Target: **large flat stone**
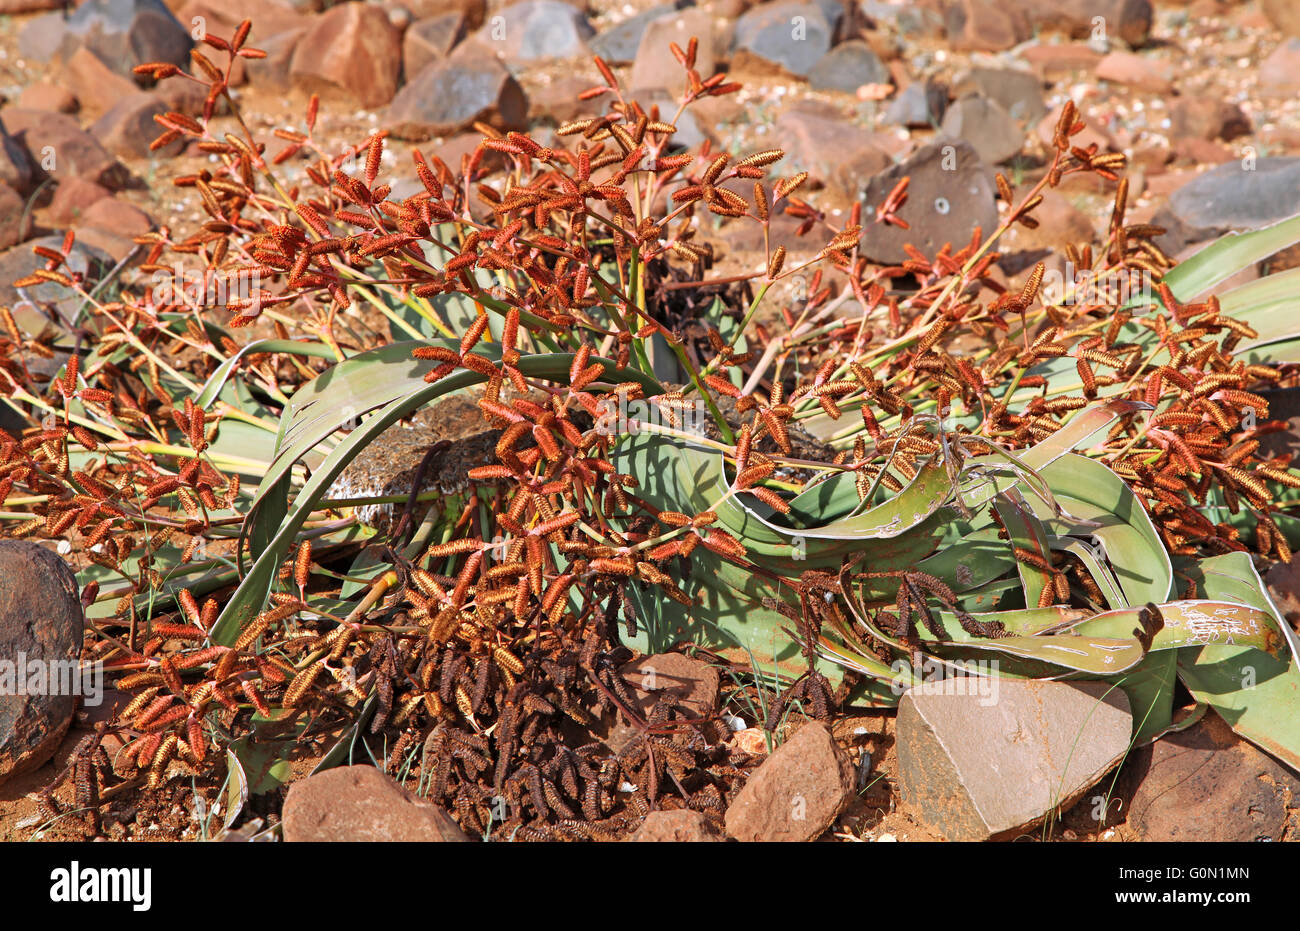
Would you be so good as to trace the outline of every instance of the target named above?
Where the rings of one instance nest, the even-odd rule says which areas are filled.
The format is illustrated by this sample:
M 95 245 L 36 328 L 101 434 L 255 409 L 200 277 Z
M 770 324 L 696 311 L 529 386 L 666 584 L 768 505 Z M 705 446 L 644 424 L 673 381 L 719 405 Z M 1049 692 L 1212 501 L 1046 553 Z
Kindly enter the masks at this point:
M 926 823 L 951 840 L 975 841 L 1016 834 L 1033 826 L 1050 812 L 1068 806 L 1121 760 L 1130 745 L 1132 721 L 1125 693 L 1104 683 L 1067 683 L 992 679 L 996 689 L 980 693 L 968 679 L 925 684 L 906 693 L 900 702 L 896 728 L 901 796 Z

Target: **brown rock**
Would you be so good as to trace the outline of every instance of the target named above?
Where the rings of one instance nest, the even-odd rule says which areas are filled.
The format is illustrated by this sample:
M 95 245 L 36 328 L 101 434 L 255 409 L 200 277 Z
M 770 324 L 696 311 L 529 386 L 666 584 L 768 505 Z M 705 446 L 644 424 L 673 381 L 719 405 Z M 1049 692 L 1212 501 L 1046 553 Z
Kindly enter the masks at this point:
M 1062 32 L 1076 39 L 1094 37 L 1099 17 L 1105 32 L 1104 39 L 1118 38 L 1134 48 L 1147 42 L 1153 16 L 1152 3 L 1148 0 L 1090 0 L 1086 3 L 1080 3 L 1075 0 L 1034 0 L 1023 4 L 1036 29 Z
M 396 138 L 418 141 L 469 129 L 474 122 L 487 122 L 501 129 L 524 129 L 527 117 L 527 101 L 522 88 L 506 68 L 491 56 L 475 56 L 467 53 L 442 61 L 434 61 L 412 78 L 393 100 L 384 119 Z
M 355 765 L 325 770 L 291 786 L 283 808 L 283 831 L 285 842 L 465 842 L 470 840 L 446 811 L 412 793 L 371 765 Z
M 168 109 L 165 103 L 152 93 L 137 91 L 122 98 L 90 127 L 91 132 L 109 152 L 122 158 L 146 158 L 156 154 L 167 155 L 180 153 L 186 144 L 184 139 L 176 139 L 155 153 L 149 149 L 151 142 L 163 133 L 163 129 L 154 119 L 155 115 L 164 114 Z
M 997 691 L 991 695 L 934 681 L 910 690 L 901 699 L 896 725 L 900 789 L 903 800 L 914 807 L 923 820 L 950 840 L 979 840 L 1014 835 L 1032 826 L 1050 812 L 1070 805 L 1117 763 L 1129 749 L 1132 724 L 1126 694 L 1104 683 L 1070 683 L 994 679 Z
M 57 186 L 47 209 L 47 217 L 49 221 L 61 226 L 74 226 L 80 223 L 85 211 L 97 201 L 111 196 L 111 192 L 99 184 L 77 177 L 63 179 Z
M 39 172 L 59 180 L 75 176 L 101 184 L 111 189 L 117 189 L 125 183 L 127 176 L 125 169 L 103 147 L 94 136 L 82 130 L 76 120 L 68 115 L 21 108 L 6 108 L 3 114 L 8 131 L 25 149 Z
M 87 227 L 95 227 L 129 237 L 142 235 L 152 230 L 154 224 L 149 215 L 139 208 L 131 204 L 113 197 L 96 199 L 82 212 L 79 225 Z
M 1230 140 L 1250 133 L 1252 128 L 1249 117 L 1236 105 L 1226 101 L 1205 95 L 1195 95 L 1176 99 L 1169 104 L 1170 132 L 1171 136 L 1193 137 L 1208 140 Z
M 1108 81 L 1148 93 L 1166 95 L 1173 91 L 1173 69 L 1170 65 L 1128 52 L 1114 51 L 1108 54 L 1098 63 L 1095 74 L 1098 79 Z
M 963 139 L 972 145 L 980 159 L 987 164 L 998 164 L 1008 160 L 1020 152 L 1027 134 L 1001 105 L 982 96 L 969 95 L 953 103 L 945 113 L 941 128 L 943 134 L 952 138 Z
M 177 18 L 186 29 L 194 30 L 200 26 L 194 21 L 201 16 L 203 29 L 209 34 L 226 39 L 231 38 L 241 22 L 247 18 L 253 25 L 247 45 L 257 48 L 264 48 L 262 42 L 265 38 L 284 32 L 309 26 L 313 18 L 278 0 L 187 0 L 176 11 Z
M 820 115 L 800 109 L 791 109 L 780 120 L 786 157 L 780 164 L 781 171 L 809 171 L 815 181 L 820 181 L 850 201 L 857 200 L 867 180 L 891 164 L 892 160 L 879 144 L 875 133 L 840 119 Z M 749 190 L 738 192 L 752 200 L 752 184 Z
M 0 0 L 0 15 L 10 15 L 58 9 L 64 5 L 65 0 Z
M 139 88 L 132 80 L 114 72 L 93 53 L 84 47 L 77 50 L 65 64 L 66 83 L 78 89 L 77 98 L 86 116 L 94 120 L 110 109 L 121 99 L 137 92 Z
M 1260 10 L 1277 30 L 1287 36 L 1300 37 L 1300 6 L 1292 0 L 1260 0 Z
M 1126 784 L 1139 783 L 1127 808 L 1127 822 L 1143 841 L 1245 842 L 1264 840 L 1280 841 L 1294 819 L 1294 810 L 1300 803 L 1300 778 L 1270 757 L 1238 737 L 1214 711 L 1208 711 L 1202 721 L 1186 731 L 1167 735 L 1150 746 L 1136 749 L 1124 766 Z
M 6 581 L 0 588 L 0 655 L 7 663 L 9 676 L 0 671 L 0 783 L 15 774 L 40 767 L 54 752 L 72 720 L 81 681 L 78 673 L 57 676 L 64 681 L 53 683 L 50 674 L 58 671 L 53 662 L 77 664 L 82 650 L 84 618 L 74 574 L 54 551 L 30 541 L 0 540 L 0 577 Z M 34 678 L 29 664 L 34 661 L 47 672 L 43 685 Z M 28 668 L 17 668 L 21 660 Z
M 1028 39 L 1032 33 L 1029 19 L 1019 5 L 998 0 L 958 0 L 947 7 L 945 22 L 947 35 L 954 49 L 962 51 L 1000 51 L 1008 49 Z
M 1300 92 L 1300 38 L 1289 38 L 1278 46 L 1258 67 L 1258 80 L 1261 91 L 1280 96 L 1287 96 Z
M 635 842 L 721 842 L 723 838 L 716 824 L 701 812 L 682 809 L 667 811 L 652 811 L 629 840 Z
M 16 102 L 18 106 L 31 109 L 65 113 L 74 113 L 78 107 L 77 98 L 63 86 L 45 82 L 36 82 L 25 87 L 19 95 Z
M 1086 44 L 1080 43 L 1063 43 L 1061 44 L 1042 44 L 1026 47 L 1018 52 L 1019 57 L 1026 61 L 1043 80 L 1053 82 L 1067 78 L 1079 72 L 1092 71 L 1104 56 Z
M 7 184 L 0 182 L 0 249 L 7 248 L 23 241 L 32 232 L 32 217 L 25 215 L 26 200 Z
M 452 12 L 459 12 L 465 17 L 467 29 L 476 29 L 483 25 L 487 8 L 487 0 L 403 0 L 403 4 L 412 14 L 416 20 L 440 16 Z
M 1033 215 L 1039 222 L 1038 228 L 1032 229 L 1016 223 L 999 241 L 1009 258 L 1018 253 L 1029 253 L 1028 260 L 1037 261 L 1046 252 L 1062 252 L 1067 244 L 1079 245 L 1093 241 L 1095 234 L 1090 218 L 1058 191 L 1048 190 L 1043 193 L 1043 200 L 1034 210 Z M 1023 189 L 1015 194 L 1018 203 L 1025 193 Z
M 693 717 L 704 718 L 711 716 L 716 710 L 719 687 L 719 673 L 716 668 L 677 653 L 666 653 L 648 656 L 624 665 L 621 669 L 622 675 L 635 690 L 639 710 L 643 716 L 648 715 L 656 702 L 666 694 L 674 699 Z
M 687 8 L 652 21 L 645 29 L 632 66 L 629 86 L 637 88 L 664 88 L 676 92 L 685 86 L 685 71 L 670 51 L 670 43 L 675 43 L 684 50 L 692 37 L 700 39 L 695 66 L 702 78 L 709 78 L 716 69 L 713 44 L 709 39 L 713 31 L 712 17 L 702 10 Z
M 401 67 L 401 35 L 380 7 L 360 2 L 347 2 L 332 8 L 319 18 L 297 45 L 290 67 L 292 81 L 299 89 L 351 105 L 370 108 L 388 103 L 396 94 Z
M 770 755 L 752 775 L 728 808 L 725 819 L 727 834 L 743 841 L 812 841 L 828 829 L 853 796 L 855 787 L 855 769 L 849 758 L 835 742 L 825 725 L 810 721 Z
M 1082 118 L 1086 125 L 1082 131 L 1070 137 L 1070 145 L 1085 148 L 1096 142 L 1099 151 L 1103 152 L 1117 149 L 1118 147 L 1114 138 L 1097 119 L 1093 118 L 1091 114 L 1083 113 Z M 1037 133 L 1044 145 L 1052 147 L 1056 126 L 1060 119 L 1062 106 L 1054 107 L 1038 124 Z

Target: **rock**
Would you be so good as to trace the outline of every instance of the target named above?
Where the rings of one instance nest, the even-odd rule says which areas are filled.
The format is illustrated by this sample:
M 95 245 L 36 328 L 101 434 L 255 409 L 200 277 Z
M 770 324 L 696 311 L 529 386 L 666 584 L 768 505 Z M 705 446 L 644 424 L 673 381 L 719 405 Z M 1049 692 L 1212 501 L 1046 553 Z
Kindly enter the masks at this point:
M 38 336 L 49 324 L 50 316 L 42 308 L 55 304 L 66 318 L 74 313 L 81 302 L 81 298 L 57 283 L 49 282 L 24 288 L 25 300 L 12 286 L 12 282 L 28 275 L 37 268 L 44 267 L 45 260 L 33 254 L 32 248 L 37 245 L 56 250 L 62 249 L 63 235 L 59 234 L 39 238 L 0 253 L 0 305 L 9 306 L 21 330 L 29 337 Z M 114 265 L 110 255 L 77 241 L 61 270 L 80 275 L 92 286 Z M 59 353 L 54 360 L 41 360 L 32 370 L 48 373 L 63 365 Z
M 403 0 L 403 6 L 408 9 L 416 20 L 435 17 L 451 12 L 459 12 L 465 17 L 467 29 L 476 29 L 483 25 L 487 8 L 487 0 Z
M 152 62 L 168 62 L 181 66 L 187 65 L 193 41 L 189 32 L 160 0 L 87 0 L 68 18 L 59 53 L 65 60 L 71 58 L 79 46 L 92 52 L 118 75 L 129 76 L 136 65 Z
M 65 113 L 74 113 L 78 107 L 78 100 L 66 87 L 46 82 L 38 82 L 24 87 L 16 101 L 16 105 L 23 108 Z
M 1236 735 L 1214 711 L 1208 711 L 1203 720 L 1186 731 L 1167 735 L 1152 745 L 1136 749 L 1124 765 L 1124 783 L 1138 785 L 1127 808 L 1127 822 L 1143 841 L 1248 842 L 1263 840 L 1280 841 L 1293 818 L 1292 810 L 1300 805 L 1300 777 Z
M 379 7 L 360 2 L 347 2 L 333 7 L 317 20 L 296 46 L 290 66 L 291 80 L 296 87 L 307 93 L 318 93 L 322 97 L 365 108 L 378 107 L 391 101 L 396 93 L 401 69 L 401 35 Z
M 403 72 L 408 78 L 418 73 L 432 61 L 446 58 L 465 35 L 464 15 L 457 10 L 443 15 L 414 22 L 405 31 L 402 43 Z
M 888 0 L 860 0 L 858 7 L 862 14 L 878 27 L 882 23 L 889 23 L 895 31 L 904 36 L 927 37 L 941 37 L 944 33 L 944 17 L 937 7 L 912 3 L 895 3 Z
M 0 540 L 0 575 L 6 582 L 0 589 L 0 731 L 0 783 L 15 774 L 37 768 L 52 756 L 71 722 L 82 682 L 79 666 L 84 634 L 84 618 L 75 577 L 63 560 L 50 549 L 28 541 Z
M 74 226 L 80 223 L 81 218 L 87 209 L 98 200 L 111 196 L 111 192 L 97 183 L 80 178 L 72 177 L 61 180 L 56 188 L 47 209 L 47 216 L 50 221 L 61 226 Z
M 944 115 L 948 101 L 946 88 L 928 79 L 924 79 L 907 85 L 890 103 L 882 118 L 885 123 L 907 127 L 928 128 L 939 124 Z
M 684 809 L 650 812 L 637 830 L 628 840 L 635 842 L 718 842 L 724 840 L 716 824 L 701 812 Z
M 1230 140 L 1250 133 L 1253 129 L 1250 120 L 1236 104 L 1212 97 L 1199 95 L 1174 99 L 1169 105 L 1170 135 L 1176 137 L 1189 137 L 1210 140 Z
M 1009 68 L 975 67 L 954 88 L 954 92 L 960 96 L 976 93 L 998 104 L 1017 122 L 1030 125 L 1037 123 L 1047 112 L 1043 99 L 1042 82 L 1032 72 Z
M 650 8 L 598 33 L 587 42 L 590 51 L 612 65 L 630 64 L 635 59 L 645 31 L 651 23 L 689 5 L 685 2 L 661 4 Z
M 732 41 L 733 52 L 779 67 L 797 76 L 806 76 L 831 47 L 835 23 L 827 18 L 820 4 L 800 2 L 796 0 L 781 0 L 752 8 L 737 21 Z
M 82 130 L 74 118 L 63 114 L 17 108 L 6 108 L 3 113 L 5 124 L 11 134 L 25 149 L 39 177 L 49 176 L 59 179 L 75 176 L 96 182 L 112 189 L 120 188 L 127 180 L 127 173 L 117 160 L 104 149 L 93 135 Z
M 311 17 L 277 0 L 188 0 L 175 14 L 184 27 L 192 31 L 201 27 L 207 33 L 226 39 L 231 38 L 241 22 L 247 18 L 253 24 L 248 43 L 251 47 L 263 48 L 262 39 L 284 32 L 309 26 L 312 21 Z M 201 17 L 202 23 L 196 22 Z
M 808 171 L 812 177 L 839 191 L 850 201 L 858 199 L 865 181 L 892 164 L 890 157 L 877 143 L 877 136 L 868 130 L 840 119 L 833 119 L 794 108 L 780 119 L 786 156 L 781 164 L 783 172 Z M 743 191 L 744 196 L 750 198 L 750 191 Z
M 1000 105 L 983 97 L 971 95 L 959 100 L 949 107 L 941 125 L 942 132 L 950 138 L 962 139 L 971 144 L 982 161 L 988 164 L 996 164 L 1006 161 L 1020 152 L 1025 138 L 1025 132 Z
M 0 117 L 0 182 L 19 192 L 26 193 L 33 188 L 34 171 L 26 150 L 20 142 L 9 134 L 2 117 Z
M 139 88 L 134 81 L 112 71 L 93 53 L 84 47 L 76 50 L 65 64 L 66 81 L 79 91 L 78 101 L 86 117 L 96 119 L 112 108 L 119 101 L 138 92 Z
M 948 39 L 954 49 L 960 51 L 1000 51 L 1012 48 L 1030 37 L 1031 29 L 1029 20 L 1019 5 L 998 0 L 958 0 L 948 5 L 945 14 L 945 27 Z
M 1086 148 L 1095 143 L 1100 152 L 1117 149 L 1115 139 L 1105 128 L 1100 120 L 1085 112 L 1081 116 L 1086 125 L 1082 131 L 1070 137 L 1071 146 Z M 1059 106 L 1052 109 L 1037 125 L 1037 134 L 1045 146 L 1052 147 L 1055 134 L 1055 129 L 1063 109 Z
M 750 776 L 727 810 L 725 820 L 727 835 L 742 841 L 811 841 L 825 832 L 852 798 L 855 790 L 855 769 L 847 754 L 836 744 L 827 728 L 819 722 L 808 722 L 766 759 Z
M 548 123 L 557 126 L 576 119 L 601 115 L 607 103 L 600 98 L 580 99 L 578 95 L 592 87 L 592 81 L 577 74 L 557 75 L 548 83 L 531 86 L 528 91 L 529 121 L 536 124 Z
M 860 40 L 850 40 L 833 48 L 814 65 L 808 75 L 810 87 L 819 90 L 832 90 L 853 93 L 860 87 L 870 84 L 889 84 L 891 80 L 890 72 L 868 44 Z
M 1038 228 L 1032 229 L 1016 223 L 999 241 L 1000 250 L 1006 253 L 1008 258 L 1024 254 L 1024 261 L 1015 264 L 1032 263 L 1046 257 L 1045 253 L 1062 253 L 1066 244 L 1078 245 L 1092 241 L 1095 235 L 1091 221 L 1087 214 L 1077 208 L 1060 191 L 1048 189 L 1043 192 L 1043 201 L 1033 210 L 1033 215 L 1039 222 Z M 1018 203 L 1028 190 L 1021 189 L 1013 193 Z
M 674 124 L 678 131 L 672 138 L 672 148 L 695 149 L 707 140 L 716 144 L 718 140 L 706 126 L 702 125 L 689 108 L 680 114 Z M 627 95 L 637 101 L 648 114 L 652 107 L 658 107 L 661 119 L 666 119 L 672 116 L 676 111 L 677 106 L 675 96 L 662 88 L 651 88 L 647 89 L 635 88 Z
M 476 121 L 488 122 L 500 129 L 526 129 L 527 100 L 521 87 L 505 67 L 492 57 L 462 55 L 443 61 L 434 61 L 409 80 L 389 106 L 385 120 L 396 138 L 419 141 L 468 129 Z
M 1126 694 L 1104 683 L 1070 683 L 999 679 L 993 696 L 936 682 L 911 689 L 901 698 L 896 725 L 900 792 L 904 801 L 947 839 L 969 841 L 1011 836 L 1034 825 L 1050 812 L 1070 804 L 1095 783 L 1122 758 L 1129 748 L 1132 724 Z
M 1025 8 L 1035 29 L 1060 31 L 1073 38 L 1093 39 L 1096 34 L 1098 17 L 1104 32 L 1104 40 L 1118 38 L 1131 47 L 1139 47 L 1147 42 L 1153 18 L 1152 3 L 1148 0 L 1091 0 L 1087 3 L 1080 3 L 1075 0 L 1032 0 Z
M 717 668 L 677 653 L 667 653 L 647 656 L 624 665 L 619 671 L 635 690 L 639 711 L 644 716 L 648 715 L 657 701 L 667 693 L 691 716 L 699 718 L 709 717 L 716 712 L 720 678 Z
M 19 32 L 18 41 L 18 49 L 21 56 L 26 59 L 42 62 L 48 62 L 59 52 L 67 27 L 62 12 L 43 13 L 28 21 Z
M 526 63 L 544 60 L 588 57 L 587 40 L 594 36 L 595 31 L 581 11 L 561 0 L 521 0 L 496 12 L 476 35 L 481 42 L 509 64 Z
M 148 213 L 133 205 L 112 196 L 96 200 L 81 213 L 78 226 L 95 227 L 129 237 L 139 236 L 152 231 L 154 224 Z
M 1041 79 L 1052 82 L 1070 78 L 1078 72 L 1087 72 L 1093 70 L 1104 55 L 1084 43 L 1065 43 L 1061 44 L 1043 44 L 1028 46 L 1019 50 L 1018 55 L 1029 64 Z
M 712 19 L 706 12 L 696 9 L 686 9 L 657 19 L 646 26 L 631 69 L 630 87 L 646 89 L 660 87 L 678 93 L 686 84 L 685 70 L 671 52 L 670 43 L 675 43 L 684 50 L 692 37 L 700 39 L 697 50 L 695 68 L 702 78 L 709 78 L 716 69 L 713 42 L 709 40 L 712 32 Z
M 1169 254 L 1176 254 L 1188 243 L 1211 239 L 1231 230 L 1259 229 L 1300 212 L 1300 157 L 1264 157 L 1245 164 L 1236 160 L 1221 165 L 1197 177 L 1171 194 L 1166 204 L 1151 221 L 1166 228 L 1167 233 L 1155 242 Z
M 149 92 L 135 92 L 124 97 L 89 128 L 91 132 L 109 152 L 122 158 L 148 158 L 152 156 L 178 154 L 185 148 L 186 140 L 178 138 L 156 152 L 150 152 L 149 144 L 163 132 L 163 128 L 154 120 L 154 116 L 166 113 L 168 109 L 165 103 Z
M 1095 74 L 1098 79 L 1115 83 L 1147 93 L 1165 95 L 1171 94 L 1173 90 L 1173 70 L 1170 65 L 1127 52 L 1113 51 L 1108 54 L 1098 63 Z
M 308 28 L 305 27 L 279 33 L 259 42 L 256 46 L 266 53 L 266 57 L 262 59 L 248 59 L 246 66 L 248 80 L 251 85 L 269 91 L 288 91 L 292 85 L 291 67 L 293 57 L 299 43 L 308 32 Z
M 893 225 L 868 224 L 863 233 L 862 251 L 874 260 L 885 264 L 905 261 L 904 243 L 911 243 L 927 255 L 935 255 L 946 242 L 960 243 L 968 240 L 974 227 L 978 225 L 986 235 L 996 227 L 997 217 L 993 188 L 988 171 L 968 142 L 930 143 L 899 163 L 874 176 L 864 191 L 864 215 L 871 215 L 902 177 L 910 176 L 906 201 L 897 214 L 911 226 L 907 231 Z
M 21 242 L 31 233 L 32 227 L 31 217 L 26 215 L 24 198 L 6 183 L 0 182 L 0 248 L 8 248 Z
M 1300 37 L 1300 7 L 1292 0 L 1260 0 L 1260 9 L 1277 30 L 1287 36 Z
M 1300 38 L 1290 38 L 1277 46 L 1272 53 L 1258 65 L 1258 81 L 1261 91 L 1282 96 L 1290 96 L 1300 91 Z
M 325 770 L 291 785 L 283 808 L 283 833 L 285 842 L 466 842 L 470 840 L 446 811 L 426 801 L 403 787 L 373 766 L 353 765 Z

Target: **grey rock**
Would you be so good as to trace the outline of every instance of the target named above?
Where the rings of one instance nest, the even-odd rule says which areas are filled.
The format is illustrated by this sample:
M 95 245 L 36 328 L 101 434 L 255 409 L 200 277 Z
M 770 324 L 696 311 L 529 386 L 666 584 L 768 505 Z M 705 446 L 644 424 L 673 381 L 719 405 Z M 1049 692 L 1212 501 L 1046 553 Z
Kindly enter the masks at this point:
M 912 3 L 902 4 L 891 3 L 886 0 L 860 0 L 859 10 L 874 24 L 888 23 L 899 33 L 909 36 L 941 36 L 944 29 L 944 20 L 938 10 Z
M 396 138 L 420 141 L 466 129 L 476 122 L 488 122 L 500 129 L 522 129 L 526 127 L 527 99 L 520 85 L 504 66 L 492 57 L 465 57 L 431 62 L 401 89 L 388 108 L 386 121 Z
M 580 10 L 561 0 L 522 0 L 496 12 L 476 35 L 483 44 L 492 49 L 511 64 L 579 57 L 588 54 L 587 40 L 594 36 L 595 30 Z
M 1130 746 L 1132 720 L 1126 694 L 1105 683 L 1068 683 L 997 679 L 995 694 L 932 682 L 908 691 L 900 702 L 896 728 L 901 796 L 930 825 L 950 840 L 970 841 L 1012 836 L 1035 825 L 1051 812 L 1067 807 L 1121 760 Z
M 34 254 L 31 249 L 37 245 L 56 250 L 62 249 L 63 236 L 52 234 L 0 252 L 0 305 L 9 306 L 20 329 L 29 337 L 36 337 L 49 325 L 60 331 L 62 326 L 55 321 L 61 318 L 70 320 L 82 303 L 82 299 L 54 281 L 23 288 L 22 295 L 12 286 L 12 282 L 28 275 L 38 267 L 44 267 L 45 260 Z M 82 276 L 87 282 L 98 282 L 115 264 L 108 254 L 77 240 L 69 254 L 62 271 Z M 34 374 L 48 376 L 59 369 L 66 358 L 66 351 L 57 351 L 52 359 L 31 359 L 29 366 Z M 70 344 L 70 339 L 66 337 L 55 342 L 56 347 Z
M 924 79 L 909 84 L 892 100 L 883 117 L 884 123 L 912 128 L 926 128 L 938 125 L 944 116 L 947 105 L 947 91 L 943 86 L 928 79 Z
M 587 44 L 592 53 L 599 56 L 609 64 L 622 65 L 630 63 L 634 60 L 644 34 L 650 24 L 660 18 L 692 5 L 691 0 L 678 0 L 678 2 L 659 4 L 596 34 Z
M 18 41 L 19 52 L 24 58 L 47 63 L 58 53 L 67 30 L 65 15 L 60 12 L 48 12 L 35 17 L 28 21 L 19 32 Z
M 830 49 L 834 30 L 834 21 L 828 18 L 820 4 L 785 0 L 752 8 L 737 21 L 731 49 L 744 52 L 780 66 L 794 75 L 805 76 Z
M 0 722 L 0 784 L 13 775 L 39 767 L 52 756 L 72 720 L 81 684 L 79 664 L 84 632 L 84 617 L 73 572 L 55 552 L 30 541 L 0 540 L 0 629 Z
M 402 48 L 403 68 L 405 75 L 409 77 L 419 73 L 429 62 L 447 57 L 455 46 L 465 35 L 465 16 L 457 10 L 440 16 L 418 20 L 411 24 L 404 33 Z
M 955 87 L 956 93 L 963 95 L 974 92 L 999 104 L 1013 119 L 1026 124 L 1035 124 L 1046 115 L 1047 110 L 1043 97 L 1043 86 L 1041 80 L 1032 72 L 1009 68 L 975 67 Z
M 181 24 L 161 0 L 86 0 L 68 19 L 59 54 L 66 59 L 79 47 L 84 47 L 95 53 L 105 64 L 120 74 L 130 75 L 134 66 L 150 62 L 167 62 L 186 67 L 193 41 L 188 30 Z
M 888 84 L 891 80 L 890 72 L 867 43 L 860 40 L 850 40 L 833 48 L 816 63 L 807 75 L 811 88 L 822 90 L 834 90 L 852 93 L 862 86 L 868 84 Z
M 949 107 L 941 125 L 941 130 L 946 136 L 967 141 L 974 147 L 981 160 L 988 164 L 996 164 L 1006 161 L 1020 152 L 1026 136 L 1024 129 L 997 103 L 982 97 L 973 95 L 962 98 Z
M 897 263 L 905 260 L 904 243 L 911 243 L 927 255 L 935 255 L 945 242 L 966 242 L 977 224 L 987 236 L 995 227 L 998 219 L 990 173 L 969 143 L 940 141 L 923 147 L 907 158 L 871 178 L 864 193 L 864 212 L 868 216 L 881 204 L 902 177 L 910 177 L 906 201 L 897 214 L 911 226 L 907 231 L 893 225 L 870 224 L 864 230 L 862 248 L 866 255 L 878 262 Z
M 1158 212 L 1152 222 L 1167 228 L 1166 234 L 1154 241 L 1169 254 L 1177 254 L 1187 244 L 1213 238 L 1232 230 L 1240 231 L 1262 228 L 1300 212 L 1300 157 L 1261 157 L 1252 164 L 1236 160 L 1222 164 L 1192 180 L 1171 194 L 1166 205 Z

